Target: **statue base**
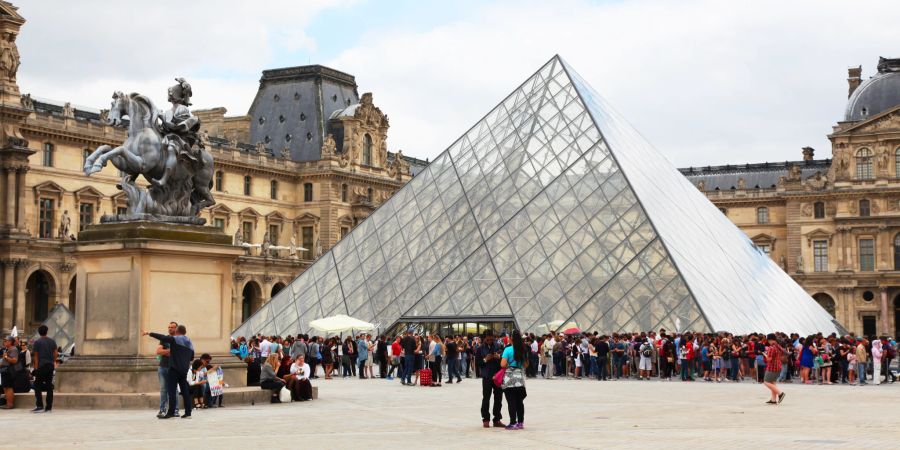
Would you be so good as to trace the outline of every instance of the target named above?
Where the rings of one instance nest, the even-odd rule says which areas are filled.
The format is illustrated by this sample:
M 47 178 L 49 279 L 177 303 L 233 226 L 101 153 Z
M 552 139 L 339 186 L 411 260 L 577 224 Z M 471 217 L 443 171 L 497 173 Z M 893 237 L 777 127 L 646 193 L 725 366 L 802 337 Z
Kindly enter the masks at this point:
M 76 320 L 76 356 L 59 367 L 57 374 L 58 391 L 65 393 L 137 393 L 158 391 L 156 350 L 159 343 L 156 339 L 141 336 L 142 330 L 164 333 L 170 321 L 185 325 L 194 345 L 196 357 L 204 353 L 213 354 L 213 363 L 224 366 L 226 383 L 232 386 L 244 386 L 246 366 L 230 354 L 230 333 L 236 324 L 232 288 L 233 262 L 244 251 L 231 245 L 231 238 L 218 228 L 140 221 L 91 225 L 79 234 L 78 241 L 64 244 L 64 250 L 77 260 L 75 316 Z
M 100 220 L 100 224 L 113 223 L 142 222 L 152 222 L 176 224 L 205 225 L 207 219 L 193 216 L 174 216 L 151 214 L 127 214 L 121 215 L 117 214 L 115 215 L 103 215 Z

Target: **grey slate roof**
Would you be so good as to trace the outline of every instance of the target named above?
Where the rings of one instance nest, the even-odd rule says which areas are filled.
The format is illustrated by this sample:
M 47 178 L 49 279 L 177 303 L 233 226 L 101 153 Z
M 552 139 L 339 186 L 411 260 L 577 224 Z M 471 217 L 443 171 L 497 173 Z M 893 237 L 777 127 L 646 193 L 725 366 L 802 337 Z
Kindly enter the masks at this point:
M 268 70 L 263 71 L 259 89 L 248 113 L 251 117 L 250 143 L 265 142 L 265 146 L 277 154 L 286 146 L 290 148 L 291 159 L 298 161 L 320 160 L 321 145 L 327 132 L 328 118 L 336 111 L 360 101 L 354 76 L 319 65 L 310 65 Z
M 848 101 L 844 121 L 855 121 L 864 120 L 900 105 L 900 72 L 888 72 L 886 73 L 879 73 L 865 81 L 853 92 Z
M 776 187 L 781 176 L 787 176 L 790 166 L 795 164 L 800 166 L 803 178 L 809 177 L 820 171 L 824 174 L 832 164 L 830 159 L 819 160 L 767 163 L 682 168 L 678 170 L 689 179 L 695 186 L 702 180 L 705 184 L 705 191 L 737 189 L 739 178 L 745 179 L 747 189 Z

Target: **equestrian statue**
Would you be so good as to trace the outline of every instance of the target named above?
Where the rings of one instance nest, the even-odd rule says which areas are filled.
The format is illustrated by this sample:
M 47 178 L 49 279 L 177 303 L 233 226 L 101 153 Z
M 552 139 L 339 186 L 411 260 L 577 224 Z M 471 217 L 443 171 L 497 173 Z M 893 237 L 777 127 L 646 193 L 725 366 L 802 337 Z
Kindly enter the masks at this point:
M 122 145 L 114 148 L 108 145 L 99 146 L 85 161 L 84 172 L 87 176 L 99 172 L 110 161 L 123 175 L 119 188 L 125 192 L 128 206 L 126 215 L 103 216 L 100 222 L 114 222 L 146 220 L 164 222 L 202 225 L 206 221 L 198 216 L 202 209 L 216 204 L 211 194 L 213 172 L 213 159 L 199 135 L 200 120 L 189 111 L 192 92 L 190 84 L 184 78 L 176 78 L 177 83 L 168 89 L 168 100 L 172 105 L 171 109 L 160 111 L 148 97 L 137 93 L 126 94 L 116 91 L 106 121 L 112 126 L 123 126 L 127 117 L 128 137 Z M 146 188 L 137 184 L 138 176 L 143 176 L 149 184 Z

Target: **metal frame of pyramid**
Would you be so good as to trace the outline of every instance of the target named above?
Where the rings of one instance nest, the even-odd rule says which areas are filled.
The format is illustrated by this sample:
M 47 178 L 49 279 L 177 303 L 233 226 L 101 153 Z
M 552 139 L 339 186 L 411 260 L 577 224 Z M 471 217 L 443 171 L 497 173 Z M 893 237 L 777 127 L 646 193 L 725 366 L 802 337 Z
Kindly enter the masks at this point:
M 393 196 L 234 332 L 234 336 L 299 333 L 314 319 L 341 313 L 383 325 L 424 320 L 471 321 L 513 318 L 519 328 L 530 332 L 573 327 L 604 332 L 652 330 L 758 332 L 780 331 L 806 333 L 840 331 L 839 325 L 798 285 L 754 245 L 559 57 L 555 56 Z

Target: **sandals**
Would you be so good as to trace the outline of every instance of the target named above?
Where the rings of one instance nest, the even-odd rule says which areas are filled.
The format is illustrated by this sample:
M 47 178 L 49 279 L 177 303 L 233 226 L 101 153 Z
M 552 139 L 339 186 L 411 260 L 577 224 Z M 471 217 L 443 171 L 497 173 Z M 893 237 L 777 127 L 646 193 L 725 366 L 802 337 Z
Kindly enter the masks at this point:
M 778 395 L 777 402 L 777 404 L 780 404 L 783 400 L 785 396 L 785 394 L 786 393 L 782 392 Z
M 765 402 L 767 404 L 777 404 L 777 401 L 774 401 L 770 400 Z

